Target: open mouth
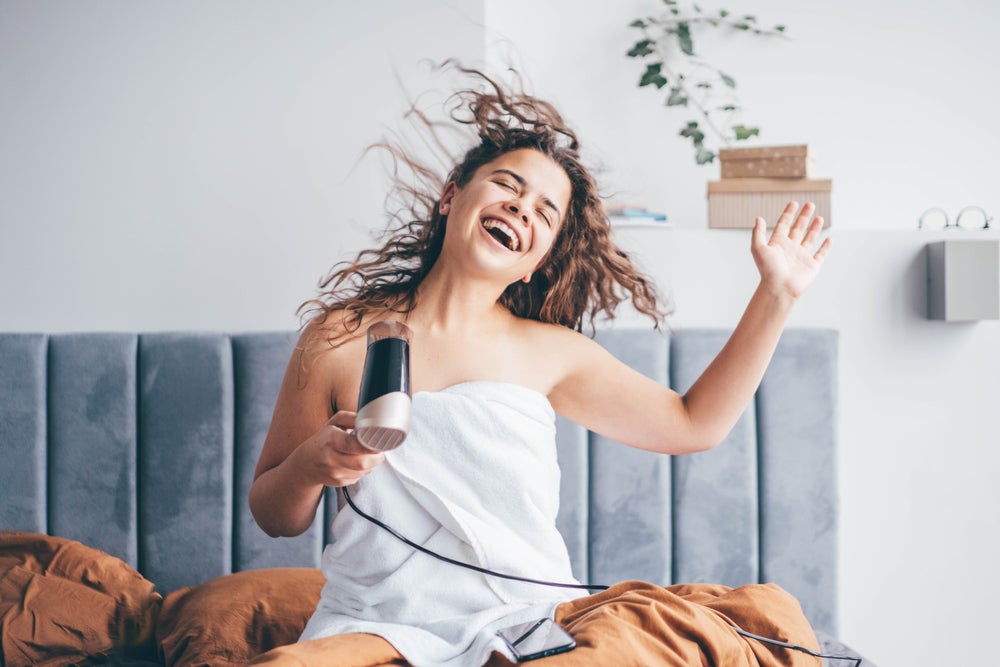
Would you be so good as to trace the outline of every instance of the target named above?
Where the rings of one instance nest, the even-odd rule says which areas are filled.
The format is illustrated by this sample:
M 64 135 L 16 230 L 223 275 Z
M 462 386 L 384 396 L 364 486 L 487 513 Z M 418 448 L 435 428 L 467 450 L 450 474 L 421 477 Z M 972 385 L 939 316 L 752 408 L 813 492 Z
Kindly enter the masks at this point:
M 487 218 L 482 221 L 483 228 L 500 243 L 509 250 L 517 252 L 520 246 L 520 240 L 512 228 L 506 223 L 500 220 L 493 218 Z

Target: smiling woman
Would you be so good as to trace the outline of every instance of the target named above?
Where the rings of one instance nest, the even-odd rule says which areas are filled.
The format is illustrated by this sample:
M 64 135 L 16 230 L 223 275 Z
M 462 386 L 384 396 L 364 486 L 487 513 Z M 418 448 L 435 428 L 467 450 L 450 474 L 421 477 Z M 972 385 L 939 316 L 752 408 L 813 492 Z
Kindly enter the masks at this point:
M 439 207 L 441 214 L 449 216 L 450 222 L 446 230 L 443 252 L 455 251 L 459 257 L 466 254 L 463 229 L 469 229 L 471 237 L 485 236 L 493 241 L 488 247 L 498 246 L 508 252 L 501 252 L 502 264 L 495 267 L 484 265 L 483 269 L 489 271 L 512 271 L 509 282 L 518 280 L 529 284 L 533 273 L 543 265 L 557 237 L 561 221 L 558 211 L 567 209 L 571 191 L 570 182 L 562 168 L 553 160 L 537 150 L 526 148 L 506 153 L 476 171 L 469 182 L 460 189 L 452 181 L 446 188 Z
M 409 664 L 460 667 L 507 664 L 513 653 L 496 632 L 506 627 L 563 615 L 593 587 L 574 580 L 565 543 L 558 532 L 559 473 L 555 444 L 555 413 L 624 445 L 669 454 L 701 451 L 717 445 L 734 425 L 758 386 L 793 303 L 815 276 L 829 245 L 814 249 L 822 223 L 811 205 L 788 204 L 768 239 L 763 218 L 757 218 L 751 249 L 762 279 L 742 319 L 718 357 L 683 396 L 624 364 L 580 331 L 599 316 L 613 318 L 617 306 L 627 299 L 658 326 L 664 316 L 653 285 L 612 241 L 608 219 L 591 174 L 581 162 L 577 137 L 551 105 L 521 92 L 508 90 L 477 71 L 461 70 L 485 85 L 456 92 L 450 118 L 474 131 L 473 145 L 444 178 L 391 145 L 382 145 L 419 183 L 396 186 L 410 199 L 381 246 L 333 269 L 317 298 L 302 305 L 308 320 L 286 373 L 249 493 L 256 522 L 271 536 L 293 536 L 309 529 L 327 486 L 344 489 L 322 562 L 327 585 L 298 645 L 266 653 L 259 664 L 381 664 L 403 659 Z M 746 586 L 730 598 L 717 588 L 696 591 L 691 600 L 656 586 L 621 585 L 581 605 L 636 605 L 648 611 L 675 607 L 679 617 L 701 619 L 675 636 L 647 637 L 636 664 L 690 664 L 705 661 L 722 664 L 800 665 L 782 649 L 753 649 L 730 626 L 764 606 L 782 623 L 766 632 L 815 650 L 818 645 L 795 600 L 782 591 Z M 382 453 L 365 449 L 352 432 L 366 353 L 365 331 L 374 323 L 401 318 L 410 330 L 411 426 L 401 447 Z M 620 662 L 619 644 L 589 640 L 555 658 L 568 666 Z M 358 652 L 345 638 L 364 643 L 379 657 L 373 663 L 344 661 Z M 735 606 L 720 629 L 718 616 L 704 608 L 718 597 Z M 621 636 L 618 628 L 607 626 L 607 636 Z
M 506 248 L 515 252 L 526 246 L 522 239 L 522 233 L 529 223 L 528 217 L 533 205 L 537 206 L 534 213 L 544 224 L 547 229 L 554 231 L 554 226 L 560 222 L 560 208 L 543 191 L 536 194 L 537 205 L 527 200 L 532 193 L 532 187 L 519 173 L 498 164 L 496 169 L 489 172 L 488 179 L 497 186 L 506 191 L 508 202 L 502 205 L 503 213 L 499 215 L 483 215 L 482 226 Z M 557 165 L 553 163 L 549 167 L 558 170 L 554 182 L 549 184 L 552 189 L 566 190 L 566 200 L 570 194 L 568 181 Z M 516 159 L 521 151 L 516 151 L 503 158 Z M 511 214 L 517 220 L 508 224 L 507 219 Z M 524 156 L 522 161 L 532 161 L 532 156 Z M 526 276 L 525 282 L 529 281 L 531 276 Z
M 592 176 L 579 157 L 579 140 L 552 105 L 520 92 L 508 90 L 479 71 L 461 70 L 484 85 L 484 90 L 463 89 L 451 96 L 450 116 L 473 131 L 475 144 L 444 177 L 394 144 L 376 144 L 392 157 L 396 193 L 404 205 L 394 214 L 381 249 L 362 251 L 353 262 L 339 263 L 321 285 L 322 294 L 303 305 L 303 313 L 323 318 L 338 310 L 348 330 L 358 330 L 366 312 L 385 309 L 406 313 L 416 305 L 417 287 L 435 264 L 446 240 L 451 199 L 477 178 L 495 185 L 497 202 L 503 199 L 518 211 L 507 208 L 489 223 L 499 243 L 516 252 L 525 251 L 525 229 L 534 228 L 522 216 L 531 213 L 554 232 L 548 261 L 517 277 L 532 276 L 529 281 L 512 281 L 501 297 L 502 304 L 516 315 L 581 329 L 587 319 L 591 325 L 599 314 L 613 319 L 617 305 L 629 298 L 637 310 L 653 318 L 658 326 L 666 311 L 651 282 L 635 269 L 630 259 L 612 241 L 608 219 Z M 526 166 L 528 151 L 547 158 L 542 182 L 531 182 L 513 166 Z M 415 110 L 412 115 L 421 119 L 430 144 L 439 145 L 437 125 Z M 520 219 L 519 225 L 504 225 L 510 215 Z M 410 182 L 398 176 L 406 173 Z M 530 194 L 534 200 L 520 200 Z

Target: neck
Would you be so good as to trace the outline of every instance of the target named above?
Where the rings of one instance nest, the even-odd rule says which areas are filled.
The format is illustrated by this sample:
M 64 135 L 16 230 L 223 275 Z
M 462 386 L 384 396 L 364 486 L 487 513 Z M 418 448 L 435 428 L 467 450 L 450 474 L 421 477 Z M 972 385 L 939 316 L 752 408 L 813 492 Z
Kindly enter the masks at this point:
M 451 332 L 462 330 L 487 328 L 501 318 L 511 317 L 509 311 L 497 302 L 506 287 L 493 281 L 473 278 L 466 274 L 459 275 L 446 269 L 438 261 L 418 287 L 416 306 L 409 319 L 419 323 L 424 329 Z

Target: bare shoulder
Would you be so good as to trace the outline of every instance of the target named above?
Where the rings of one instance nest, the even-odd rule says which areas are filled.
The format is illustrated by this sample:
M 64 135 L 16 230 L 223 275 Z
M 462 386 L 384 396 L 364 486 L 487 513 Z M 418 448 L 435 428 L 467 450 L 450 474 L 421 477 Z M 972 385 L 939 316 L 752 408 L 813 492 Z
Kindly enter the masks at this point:
M 556 388 L 588 363 L 595 355 L 603 353 L 603 348 L 591 338 L 580 332 L 562 325 L 526 320 L 522 320 L 518 334 L 525 351 L 524 355 L 536 368 L 545 369 L 550 389 Z
M 532 344 L 540 345 L 553 351 L 568 347 L 572 349 L 586 349 L 597 344 L 593 339 L 578 331 L 562 325 L 531 320 L 520 320 L 523 327 L 523 335 L 529 336 Z
M 356 384 L 353 380 L 359 375 L 365 348 L 364 328 L 360 327 L 356 330 L 348 329 L 343 320 L 341 312 L 333 311 L 324 318 L 311 320 L 302 331 L 291 364 L 297 364 L 296 376 L 299 387 L 313 393 L 328 395 L 332 406 L 349 406 L 354 409 L 350 389 Z

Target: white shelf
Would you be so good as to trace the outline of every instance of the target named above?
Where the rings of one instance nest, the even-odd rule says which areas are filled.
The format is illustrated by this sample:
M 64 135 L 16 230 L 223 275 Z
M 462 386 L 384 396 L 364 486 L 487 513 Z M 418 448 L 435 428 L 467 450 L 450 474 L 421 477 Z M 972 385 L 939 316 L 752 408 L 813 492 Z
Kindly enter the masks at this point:
M 617 216 L 610 216 L 609 219 L 612 228 L 649 228 L 674 229 L 674 224 L 669 221 L 660 221 L 644 219 L 639 219 Z

